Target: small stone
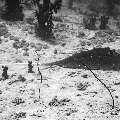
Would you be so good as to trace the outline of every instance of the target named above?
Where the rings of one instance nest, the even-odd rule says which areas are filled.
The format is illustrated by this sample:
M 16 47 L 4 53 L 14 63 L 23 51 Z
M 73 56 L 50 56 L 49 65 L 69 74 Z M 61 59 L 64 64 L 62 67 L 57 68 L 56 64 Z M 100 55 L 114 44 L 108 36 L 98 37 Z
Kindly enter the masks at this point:
M 28 52 L 24 52 L 23 55 L 24 56 L 29 56 L 29 53 Z
M 81 38 L 85 36 L 85 33 L 83 32 L 79 32 L 77 37 Z
M 0 39 L 0 45 L 2 43 L 2 39 Z
M 29 43 L 27 43 L 27 42 L 23 40 L 19 43 L 21 43 L 21 47 L 29 47 Z
M 62 43 L 61 45 L 63 48 L 66 44 L 67 43 Z
M 27 52 L 27 51 L 30 49 L 25 46 L 21 49 Z
M 34 31 L 32 30 L 28 30 L 29 35 L 30 34 L 34 34 Z
M 57 54 L 58 53 L 56 49 L 54 50 L 54 54 Z
M 8 79 L 8 75 L 7 70 L 8 72 L 8 67 L 6 66 L 2 66 L 3 70 L 2 77 L 4 80 Z
M 118 96 L 115 96 L 115 98 L 118 98 Z
M 0 94 L 2 94 L 2 90 L 0 90 Z
M 75 95 L 78 96 L 82 96 L 79 94 Z
M 16 61 L 14 62 L 18 63 L 22 63 L 24 62 L 20 59 L 16 59 Z
M 10 40 L 13 40 L 14 38 L 15 37 L 11 35 L 10 38 Z
M 87 42 L 87 45 L 90 46 L 92 44 L 89 42 Z
M 28 31 L 28 28 L 26 26 L 22 28 L 22 31 Z
M 11 37 L 9 36 L 12 34 L 8 33 L 4 35 L 4 39 L 5 38 Z
M 29 47 L 29 43 L 24 44 L 28 47 Z
M 21 40 L 22 43 L 26 43 L 26 41 L 25 40 Z
M 34 48 L 35 47 L 35 43 L 32 42 L 28 45 L 30 45 L 30 47 Z
M 19 38 L 18 37 L 14 37 L 14 41 L 19 42 Z
M 4 42 L 8 42 L 8 39 L 5 39 Z
M 25 79 L 22 75 L 19 75 L 18 78 L 19 81 L 25 82 L 26 81 L 26 77 Z
M 39 43 L 35 45 L 35 49 L 38 51 L 41 51 L 42 47 L 42 44 Z
M 17 49 L 21 48 L 21 44 L 18 42 L 14 42 L 13 45 L 14 48 Z
M 43 44 L 43 49 L 48 49 L 49 47 L 46 43 L 44 46 Z
M 81 76 L 84 78 L 88 78 L 88 75 L 86 74 Z
M 81 43 L 81 46 L 85 46 L 86 44 L 83 40 Z
M 3 36 L 8 33 L 8 30 L 6 26 L 2 24 L 0 26 L 0 36 Z
M 19 38 L 12 35 L 10 36 L 10 40 L 19 41 Z

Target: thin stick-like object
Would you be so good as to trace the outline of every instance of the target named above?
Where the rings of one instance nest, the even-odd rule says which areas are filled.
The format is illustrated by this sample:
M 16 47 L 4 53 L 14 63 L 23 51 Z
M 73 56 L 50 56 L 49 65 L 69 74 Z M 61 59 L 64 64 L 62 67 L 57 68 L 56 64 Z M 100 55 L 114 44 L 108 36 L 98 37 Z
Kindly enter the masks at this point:
M 114 97 L 113 96 L 110 90 L 106 85 L 106 84 L 102 82 L 92 70 L 86 65 L 82 62 L 81 62 L 89 71 L 90 69 L 90 71 L 99 82 L 107 89 L 112 99 L 112 109 L 114 109 L 115 105 Z

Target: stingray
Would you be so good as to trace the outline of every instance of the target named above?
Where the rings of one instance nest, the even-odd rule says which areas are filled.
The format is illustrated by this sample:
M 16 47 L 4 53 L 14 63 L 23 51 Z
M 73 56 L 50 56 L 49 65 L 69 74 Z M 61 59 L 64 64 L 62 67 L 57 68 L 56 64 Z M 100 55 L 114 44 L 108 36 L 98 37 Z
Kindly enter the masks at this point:
M 114 50 L 110 50 L 110 48 L 108 47 L 105 48 L 95 48 L 91 50 L 85 51 L 79 52 L 81 53 L 76 53 L 71 56 L 66 58 L 59 61 L 57 61 L 49 63 L 43 64 L 46 66 L 55 66 L 53 65 L 59 66 L 64 68 L 79 69 L 89 69 L 85 67 L 87 66 L 92 70 L 100 70 L 98 69 L 107 70 L 119 70 L 120 68 L 120 54 L 119 54 Z

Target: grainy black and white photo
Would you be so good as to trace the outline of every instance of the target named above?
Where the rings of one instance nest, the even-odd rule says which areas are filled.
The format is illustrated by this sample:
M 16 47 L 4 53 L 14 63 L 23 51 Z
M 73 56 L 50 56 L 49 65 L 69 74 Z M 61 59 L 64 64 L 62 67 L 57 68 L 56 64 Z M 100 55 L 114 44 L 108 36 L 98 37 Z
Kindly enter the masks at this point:
M 120 120 L 120 0 L 0 0 L 0 120 Z

